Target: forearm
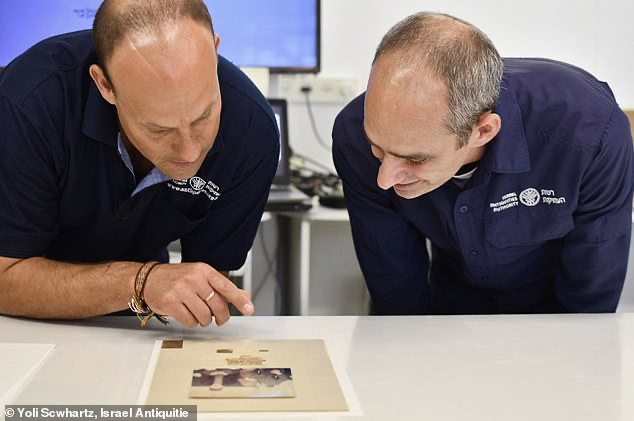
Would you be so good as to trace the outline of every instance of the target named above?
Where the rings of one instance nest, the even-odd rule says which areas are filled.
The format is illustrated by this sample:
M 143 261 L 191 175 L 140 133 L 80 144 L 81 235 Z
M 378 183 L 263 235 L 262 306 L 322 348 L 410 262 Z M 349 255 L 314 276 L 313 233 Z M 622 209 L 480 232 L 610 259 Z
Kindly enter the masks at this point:
M 133 291 L 134 278 L 141 264 L 132 262 L 112 262 L 100 264 L 73 264 L 38 257 L 25 259 L 16 259 L 0 258 L 0 314 L 47 319 L 76 319 L 105 314 L 125 309 Z

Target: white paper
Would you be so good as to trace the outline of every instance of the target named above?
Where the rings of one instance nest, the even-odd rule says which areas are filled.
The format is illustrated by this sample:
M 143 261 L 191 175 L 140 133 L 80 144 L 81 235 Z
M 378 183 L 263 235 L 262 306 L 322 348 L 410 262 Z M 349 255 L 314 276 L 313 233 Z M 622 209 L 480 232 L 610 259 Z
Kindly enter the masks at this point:
M 3 414 L 5 405 L 11 404 L 18 395 L 42 366 L 51 354 L 55 346 L 54 344 L 30 344 L 0 343 L 0 408 Z

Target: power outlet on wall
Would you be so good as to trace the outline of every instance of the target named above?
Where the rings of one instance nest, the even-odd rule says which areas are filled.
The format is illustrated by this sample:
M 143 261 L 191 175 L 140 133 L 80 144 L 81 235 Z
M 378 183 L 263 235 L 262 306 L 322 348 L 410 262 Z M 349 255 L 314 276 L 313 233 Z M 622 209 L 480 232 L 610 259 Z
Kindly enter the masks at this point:
M 306 97 L 305 91 L 309 90 L 310 100 L 314 102 L 326 102 L 345 103 L 351 100 L 357 95 L 355 79 L 317 77 L 314 75 L 279 75 L 278 82 L 278 96 L 285 98 L 289 101 L 305 101 Z

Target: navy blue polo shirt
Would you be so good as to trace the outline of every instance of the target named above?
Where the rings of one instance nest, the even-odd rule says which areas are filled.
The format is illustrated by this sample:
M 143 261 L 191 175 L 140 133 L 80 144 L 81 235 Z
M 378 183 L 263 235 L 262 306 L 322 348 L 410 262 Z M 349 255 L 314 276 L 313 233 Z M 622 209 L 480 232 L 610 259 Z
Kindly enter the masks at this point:
M 616 309 L 625 278 L 630 239 L 633 184 L 633 149 L 629 123 L 617 104 L 608 86 L 582 70 L 566 64 L 540 59 L 505 59 L 501 93 L 494 112 L 501 116 L 502 130 L 488 145 L 476 171 L 463 188 L 450 181 L 429 193 L 414 199 L 402 199 L 391 189 L 383 192 L 376 183 L 380 162 L 373 156 L 363 131 L 364 94 L 354 100 L 337 116 L 333 131 L 333 153 L 335 165 L 343 181 L 357 255 L 377 312 L 387 314 L 417 314 L 569 312 L 612 312 Z M 426 249 L 426 238 L 432 243 L 431 264 Z
M 136 184 L 134 177 L 120 156 L 117 145 L 118 125 L 116 109 L 103 99 L 89 75 L 89 66 L 97 62 L 90 30 L 53 37 L 40 43 L 13 61 L 0 75 L 0 230 L 0 255 L 15 258 L 39 256 L 71 262 L 145 261 L 155 258 L 172 241 L 181 238 L 183 262 L 207 262 L 218 270 L 233 270 L 241 266 L 251 246 L 261 218 L 278 161 L 278 132 L 273 114 L 267 101 L 245 75 L 225 59 L 219 57 L 218 72 L 222 101 L 222 108 L 217 138 L 196 176 L 186 180 L 170 180 L 147 187 L 130 198 Z M 122 204 L 130 205 L 121 212 Z

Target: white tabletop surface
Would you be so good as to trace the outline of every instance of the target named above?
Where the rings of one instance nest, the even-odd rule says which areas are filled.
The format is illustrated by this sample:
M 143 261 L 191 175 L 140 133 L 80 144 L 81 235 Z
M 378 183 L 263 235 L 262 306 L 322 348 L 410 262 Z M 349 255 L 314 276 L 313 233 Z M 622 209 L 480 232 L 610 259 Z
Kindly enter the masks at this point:
M 352 383 L 364 413 L 362 419 L 383 420 L 634 420 L 634 313 L 606 315 L 565 315 L 410 317 L 235 317 L 222 328 L 180 329 L 174 321 L 166 328 L 154 322 L 149 328 L 141 329 L 136 318 L 107 317 L 75 322 L 45 322 L 0 316 L 0 343 L 53 343 L 57 345 L 51 357 L 18 397 L 14 404 L 135 404 L 155 340 L 164 338 L 205 339 L 219 338 L 290 339 L 323 338 L 335 362 L 343 365 Z

